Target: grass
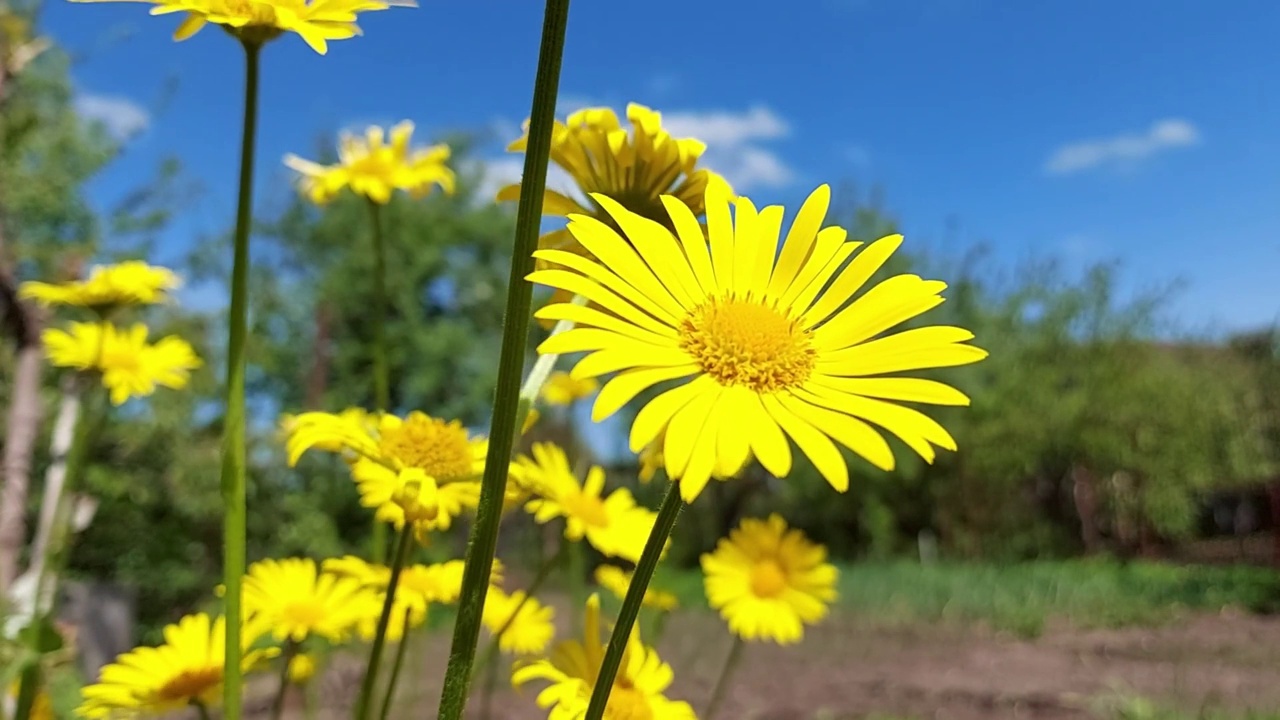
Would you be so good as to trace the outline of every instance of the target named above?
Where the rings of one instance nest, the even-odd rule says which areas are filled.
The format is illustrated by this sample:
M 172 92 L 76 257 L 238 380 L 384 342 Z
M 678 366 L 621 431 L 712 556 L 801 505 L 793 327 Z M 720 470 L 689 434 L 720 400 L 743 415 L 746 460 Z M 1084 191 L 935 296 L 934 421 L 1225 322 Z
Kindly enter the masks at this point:
M 966 625 L 980 624 L 1026 637 L 1038 636 L 1050 620 L 1061 620 L 1083 628 L 1153 625 L 1171 621 L 1191 611 L 1218 611 L 1229 606 L 1253 613 L 1280 612 L 1280 573 L 1266 568 L 1185 566 L 1145 562 L 1122 563 L 1101 560 L 1042 561 L 1003 565 L 958 563 L 921 564 L 913 562 L 866 563 L 841 567 L 838 604 L 870 622 L 891 625 L 934 623 Z M 678 594 L 684 607 L 705 607 L 700 575 L 693 571 L 664 573 L 655 583 Z

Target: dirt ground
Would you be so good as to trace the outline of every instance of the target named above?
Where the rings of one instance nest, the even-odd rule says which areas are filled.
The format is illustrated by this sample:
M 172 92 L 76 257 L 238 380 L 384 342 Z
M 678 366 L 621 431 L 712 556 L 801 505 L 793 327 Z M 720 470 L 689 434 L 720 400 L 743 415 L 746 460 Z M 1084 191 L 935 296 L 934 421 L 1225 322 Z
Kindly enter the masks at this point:
M 1057 627 L 1036 640 L 1022 640 L 976 629 L 965 630 L 926 626 L 892 629 L 869 627 L 851 617 L 833 617 L 809 633 L 803 643 L 794 647 L 747 646 L 717 718 L 724 720 L 841 720 L 877 716 L 963 720 L 997 718 L 1075 719 L 1112 717 L 1099 704 L 1120 694 L 1141 696 L 1193 713 L 1202 707 L 1280 710 L 1280 619 L 1225 614 L 1192 617 L 1174 625 L 1158 628 L 1094 631 Z M 675 668 L 677 679 L 669 695 L 689 701 L 700 714 L 731 643 L 717 617 L 703 611 L 673 615 L 658 647 L 663 658 Z M 447 633 L 435 633 L 416 647 L 391 718 L 428 718 L 434 715 L 449 644 Z M 333 666 L 320 687 L 319 718 L 347 718 L 359 673 L 357 660 Z M 547 716 L 534 705 L 537 686 L 517 693 L 500 681 L 488 713 L 494 720 L 536 720 Z M 473 696 L 470 717 L 483 716 L 480 698 Z

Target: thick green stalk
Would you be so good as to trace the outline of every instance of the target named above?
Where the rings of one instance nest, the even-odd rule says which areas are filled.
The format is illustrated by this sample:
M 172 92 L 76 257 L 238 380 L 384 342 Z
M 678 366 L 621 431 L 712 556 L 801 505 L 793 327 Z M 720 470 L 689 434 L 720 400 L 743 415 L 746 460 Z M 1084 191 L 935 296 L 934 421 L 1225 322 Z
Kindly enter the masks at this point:
M 389 306 L 386 279 L 385 240 L 383 232 L 381 206 L 372 199 L 367 199 L 370 215 L 374 269 L 373 287 L 374 291 L 374 305 L 371 312 L 373 331 L 372 361 L 375 409 L 380 413 L 388 412 L 390 404 L 390 384 L 386 334 L 386 318 Z M 374 519 L 371 540 L 371 560 L 379 564 L 386 562 L 386 550 L 387 532 L 385 523 Z
M 380 712 L 380 720 L 388 720 L 391 707 L 393 702 L 409 644 L 409 631 L 412 609 L 406 608 L 403 620 L 403 633 L 397 648 L 396 654 Z
M 372 709 L 371 705 L 380 665 L 382 652 L 384 647 L 400 576 L 414 541 L 414 531 L 412 522 L 406 522 L 401 532 L 394 559 L 391 567 L 386 593 L 357 702 L 355 716 L 355 720 L 368 720 Z
M 728 686 L 728 679 L 736 668 L 740 660 L 744 642 L 736 633 L 733 638 L 733 644 L 725 660 L 710 697 L 706 710 L 702 716 L 703 720 L 712 720 L 722 701 Z
M 486 593 L 489 585 L 512 448 L 517 428 L 522 370 L 530 322 L 531 286 L 524 278 L 533 270 L 533 253 L 537 245 L 569 6 L 569 0 L 547 0 L 538 62 L 516 226 L 489 445 L 478 508 L 469 543 L 452 645 L 438 715 L 439 720 L 460 720 L 466 704 Z
M 226 626 L 224 666 L 223 720 L 240 720 L 242 713 L 241 583 L 246 563 L 246 432 L 245 387 L 250 229 L 252 214 L 252 182 L 257 118 L 260 42 L 245 40 L 246 74 L 244 108 L 232 275 L 226 377 L 226 412 L 223 441 L 221 485 L 224 507 L 224 542 L 223 575 Z
M 602 720 L 603 716 L 626 645 L 637 617 L 645 594 L 677 518 L 683 506 L 678 482 L 670 482 L 668 490 L 659 509 L 655 523 L 636 568 L 617 618 L 591 697 L 585 720 Z

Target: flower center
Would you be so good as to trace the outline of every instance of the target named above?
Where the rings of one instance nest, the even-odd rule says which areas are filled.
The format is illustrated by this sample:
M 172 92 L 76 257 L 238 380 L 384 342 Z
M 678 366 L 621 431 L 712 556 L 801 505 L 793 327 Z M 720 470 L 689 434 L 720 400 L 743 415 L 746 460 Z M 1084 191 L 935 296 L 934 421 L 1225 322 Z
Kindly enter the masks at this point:
M 632 687 L 616 684 L 610 695 L 604 714 L 606 720 L 654 720 L 654 714 L 644 694 Z
M 440 484 L 469 478 L 472 474 L 472 454 L 466 431 L 458 421 L 448 422 L 419 413 L 412 413 L 399 427 L 383 431 L 379 441 L 379 449 L 383 455 L 393 458 L 404 467 L 420 469 Z
M 300 627 L 311 629 L 317 627 L 323 620 L 326 614 L 324 608 L 320 603 L 310 600 L 304 600 L 287 604 L 283 609 L 281 616 L 282 620 Z
M 184 670 L 164 683 L 157 692 L 158 699 L 163 702 L 182 701 L 200 697 L 221 683 L 223 675 L 223 668 L 219 666 Z
M 561 497 L 561 504 L 569 515 L 576 518 L 593 527 L 603 528 L 609 526 L 609 518 L 604 503 L 599 496 L 593 495 L 579 491 L 573 491 Z
M 757 302 L 732 298 L 721 298 L 705 303 L 687 316 L 681 325 L 681 347 L 694 357 L 705 373 L 724 385 L 741 385 L 761 394 L 798 386 L 807 380 L 815 366 L 816 355 L 807 333 L 796 322 L 773 308 Z
M 772 598 L 781 594 L 787 587 L 787 580 L 786 573 L 776 561 L 767 559 L 756 562 L 751 569 L 750 582 L 752 593 L 758 597 L 765 598 Z
M 104 345 L 98 366 L 104 372 L 109 370 L 131 374 L 139 374 L 141 370 L 141 357 L 135 348 L 125 347 L 114 347 L 114 342 Z

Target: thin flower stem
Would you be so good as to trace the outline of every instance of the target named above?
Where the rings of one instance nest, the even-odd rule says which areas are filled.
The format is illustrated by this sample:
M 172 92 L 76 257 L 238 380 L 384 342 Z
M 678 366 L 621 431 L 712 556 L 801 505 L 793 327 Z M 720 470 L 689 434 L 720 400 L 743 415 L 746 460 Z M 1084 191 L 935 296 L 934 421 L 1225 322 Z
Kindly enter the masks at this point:
M 438 715 L 439 720 L 460 720 L 465 709 L 487 590 L 489 585 L 510 462 L 521 404 L 520 387 L 529 327 L 532 286 L 524 278 L 533 270 L 533 253 L 537 244 L 570 0 L 547 0 L 535 84 L 518 210 L 488 450 L 479 503 L 469 543 L 448 666 L 446 670 Z
M 678 482 L 670 482 L 668 490 L 659 509 L 655 523 L 636 568 L 619 612 L 591 697 L 585 720 L 602 720 L 626 646 L 641 606 L 644 596 L 678 516 L 683 506 Z
M 356 707 L 355 720 L 368 720 L 370 716 L 372 698 L 377 679 L 383 649 L 385 645 L 387 630 L 389 626 L 396 592 L 403 567 L 406 563 L 413 540 L 413 523 L 406 522 L 401 532 L 394 559 L 390 571 L 386 594 L 376 630 Z
M 733 643 L 720 672 L 713 689 L 705 711 L 702 716 L 703 720 L 713 720 L 728 687 L 728 680 L 739 663 L 744 642 L 736 633 L 733 637 Z
M 398 645 L 390 676 L 379 716 L 381 720 L 388 720 L 398 683 L 409 644 L 409 631 L 412 609 L 407 607 L 404 614 L 403 621 L 404 630 Z
M 485 670 L 485 677 L 481 697 L 481 703 L 480 720 L 490 720 L 491 714 L 492 697 L 496 689 L 498 673 L 499 659 L 498 655 L 491 655 L 480 664 Z
M 258 98 L 260 42 L 245 40 L 246 76 L 237 208 L 234 235 L 233 269 L 231 278 L 226 383 L 226 409 L 222 453 L 221 486 L 224 508 L 224 547 L 223 568 L 225 632 L 223 720 L 240 720 L 242 713 L 243 680 L 241 656 L 242 592 L 241 585 L 246 563 L 246 427 L 245 388 L 250 228 L 252 215 L 252 187 Z
M 39 688 L 41 677 L 39 658 L 31 658 L 22 672 L 16 703 L 14 720 L 26 720 L 30 717 Z M 36 627 L 34 623 L 28 629 L 34 636 Z
M 560 356 L 556 354 L 542 354 L 538 358 L 522 386 L 519 394 L 521 405 L 521 409 L 516 427 L 522 427 L 528 412 L 536 401 Z M 549 334 L 548 338 L 556 336 L 573 328 L 575 324 L 573 320 L 559 320 Z M 576 295 L 571 299 L 571 304 L 578 305 L 586 305 L 588 301 L 584 296 Z
M 383 231 L 381 205 L 371 199 L 367 199 L 370 215 L 374 270 L 373 286 L 374 304 L 371 312 L 373 329 L 372 360 L 375 409 L 380 413 L 388 411 L 390 404 L 390 384 L 386 334 L 386 317 L 389 306 L 386 279 L 385 241 Z M 384 522 L 374 519 L 373 524 L 370 549 L 372 561 L 380 564 L 386 561 L 387 530 Z
M 205 704 L 199 701 L 194 701 L 191 703 L 196 709 L 200 720 L 211 720 L 209 711 Z
M 524 597 L 516 605 L 512 613 L 492 636 L 473 672 L 472 683 L 477 678 L 480 672 L 498 652 L 501 637 L 507 632 L 518 616 L 524 605 L 532 599 L 549 577 L 552 570 L 559 565 L 564 553 L 565 546 L 561 544 L 557 552 L 542 564 L 526 591 Z
M 390 403 L 389 376 L 385 323 L 389 305 L 386 278 L 385 244 L 382 226 L 381 206 L 370 198 L 369 202 L 374 268 L 374 305 L 371 312 L 374 338 L 372 350 L 372 356 L 375 409 L 380 412 L 388 411 Z
M 572 542 L 562 537 L 561 542 L 567 545 L 568 563 L 568 583 L 572 608 L 572 628 L 575 635 L 582 636 L 583 617 L 587 594 L 586 579 L 585 538 L 578 542 Z
M 281 654 L 282 661 L 277 692 L 273 698 L 270 710 L 270 720 L 279 720 L 282 716 L 285 696 L 289 685 L 289 668 L 292 660 L 298 649 L 298 643 L 291 639 L 286 642 Z

